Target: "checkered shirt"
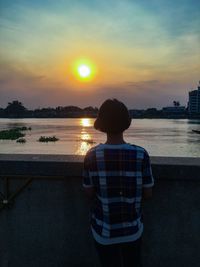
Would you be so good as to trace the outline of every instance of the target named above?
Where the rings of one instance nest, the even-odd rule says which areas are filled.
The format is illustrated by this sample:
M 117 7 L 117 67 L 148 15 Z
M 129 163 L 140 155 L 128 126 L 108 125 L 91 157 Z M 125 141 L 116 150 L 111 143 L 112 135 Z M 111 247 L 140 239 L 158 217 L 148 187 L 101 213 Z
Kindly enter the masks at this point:
M 145 149 L 138 146 L 126 143 L 117 145 L 100 144 L 90 149 L 87 153 L 84 159 L 83 176 L 83 186 L 87 188 L 92 186 L 95 190 L 95 199 L 91 209 L 91 227 L 93 235 L 96 241 L 102 244 L 109 244 L 127 242 L 136 240 L 141 236 L 143 229 L 141 204 L 142 196 L 142 188 L 148 187 L 152 187 L 154 184 L 149 156 Z

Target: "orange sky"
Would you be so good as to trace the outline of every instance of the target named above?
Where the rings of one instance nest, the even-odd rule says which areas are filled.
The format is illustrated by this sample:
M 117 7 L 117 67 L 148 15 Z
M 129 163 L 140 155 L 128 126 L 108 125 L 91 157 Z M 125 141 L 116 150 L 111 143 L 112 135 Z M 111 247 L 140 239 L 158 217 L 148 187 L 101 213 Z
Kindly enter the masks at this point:
M 21 1 L 17 0 L 13 3 L 1 2 L 1 37 L 0 49 L 1 61 L 0 84 L 0 106 L 5 107 L 9 101 L 17 99 L 29 107 L 69 105 L 77 105 L 83 107 L 90 105 L 99 106 L 104 99 L 111 97 L 119 98 L 131 108 L 158 107 L 171 104 L 174 99 L 186 105 L 188 90 L 195 88 L 200 78 L 200 35 L 199 31 L 200 17 L 198 6 L 200 1 L 168 1 L 167 7 L 165 0 L 155 1 L 117 1 L 83 1 L 52 1 Z M 75 80 L 73 66 L 76 61 L 84 58 L 91 63 L 95 69 L 95 75 L 90 82 L 85 83 Z

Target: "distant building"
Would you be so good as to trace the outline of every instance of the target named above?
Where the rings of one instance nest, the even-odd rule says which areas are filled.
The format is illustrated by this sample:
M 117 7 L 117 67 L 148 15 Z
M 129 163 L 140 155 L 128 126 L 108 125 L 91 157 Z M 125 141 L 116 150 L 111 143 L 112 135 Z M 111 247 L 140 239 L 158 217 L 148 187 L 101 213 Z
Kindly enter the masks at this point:
M 189 94 L 188 110 L 190 114 L 200 114 L 200 80 L 199 83 L 197 90 L 190 91 Z
M 180 102 L 178 101 L 173 101 L 173 106 L 163 107 L 162 109 L 162 113 L 165 118 L 166 116 L 170 118 L 184 117 L 186 114 L 186 110 L 185 106 L 180 106 Z
M 162 108 L 162 112 L 168 114 L 180 114 L 184 113 L 186 109 L 185 106 L 170 106 L 168 107 L 164 107 Z

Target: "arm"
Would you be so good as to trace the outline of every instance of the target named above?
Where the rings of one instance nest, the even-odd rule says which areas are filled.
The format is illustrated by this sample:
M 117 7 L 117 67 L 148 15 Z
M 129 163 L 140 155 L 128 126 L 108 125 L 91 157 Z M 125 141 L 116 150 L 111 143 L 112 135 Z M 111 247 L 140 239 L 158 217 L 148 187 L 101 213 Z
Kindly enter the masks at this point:
M 93 184 L 92 178 L 91 178 L 89 170 L 90 170 L 89 165 L 89 157 L 87 153 L 84 159 L 83 168 L 83 188 L 85 193 L 89 200 L 92 200 L 95 196 L 95 188 Z
M 154 179 L 152 173 L 151 165 L 150 160 L 150 158 L 147 152 L 145 151 L 143 162 L 142 170 L 143 176 L 143 184 L 142 195 L 142 199 L 144 200 L 148 199 L 152 197 L 152 188 L 154 184 Z

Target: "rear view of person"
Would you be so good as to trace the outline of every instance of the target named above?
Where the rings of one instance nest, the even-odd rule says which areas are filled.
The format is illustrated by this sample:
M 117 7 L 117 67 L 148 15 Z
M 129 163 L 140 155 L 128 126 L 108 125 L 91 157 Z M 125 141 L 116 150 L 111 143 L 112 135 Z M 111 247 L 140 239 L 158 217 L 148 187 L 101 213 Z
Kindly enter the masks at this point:
M 100 107 L 97 119 L 94 123 L 94 128 L 107 134 L 107 142 L 99 144 L 88 151 L 84 159 L 83 182 L 83 186 L 87 195 L 92 200 L 91 207 L 91 229 L 95 244 L 102 267 L 141 267 L 141 239 L 143 231 L 142 208 L 142 201 L 146 198 L 151 197 L 154 180 L 152 174 L 149 156 L 146 150 L 139 146 L 125 142 L 123 136 L 123 132 L 130 127 L 131 121 L 128 110 L 123 103 L 115 99 L 108 99 Z

